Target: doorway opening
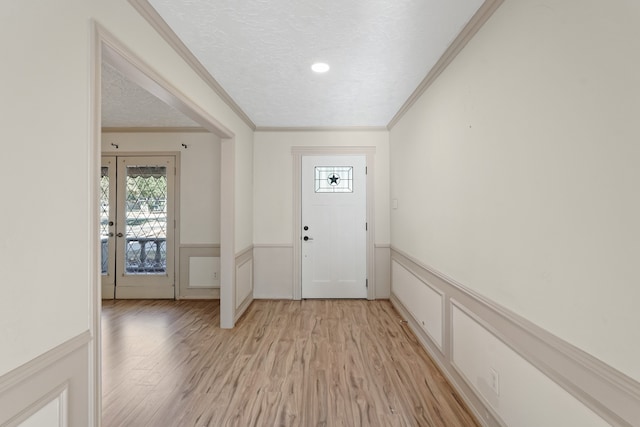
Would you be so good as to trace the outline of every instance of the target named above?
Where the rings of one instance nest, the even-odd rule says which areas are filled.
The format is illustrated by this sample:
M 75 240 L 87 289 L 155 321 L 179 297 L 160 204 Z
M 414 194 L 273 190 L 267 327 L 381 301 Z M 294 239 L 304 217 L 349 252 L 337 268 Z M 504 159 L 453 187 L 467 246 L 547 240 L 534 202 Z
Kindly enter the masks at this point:
M 100 215 L 102 299 L 142 298 L 175 299 L 175 213 L 176 205 L 175 200 L 176 162 L 174 156 L 102 156 L 100 184 Z
M 102 347 L 101 334 L 101 244 L 99 230 L 100 223 L 99 200 L 99 185 L 101 166 L 101 68 L 103 63 L 108 64 L 136 84 L 196 122 L 206 130 L 221 138 L 221 157 L 220 250 L 220 324 L 222 328 L 232 328 L 235 322 L 235 309 L 233 288 L 235 284 L 235 238 L 234 215 L 235 148 L 234 133 L 193 102 L 135 55 L 96 22 L 92 22 L 94 32 L 92 52 L 93 56 L 92 73 L 91 134 L 89 152 L 89 161 L 90 199 L 93 203 L 89 210 L 90 237 L 89 246 L 92 261 L 90 279 L 90 332 L 93 338 L 93 343 L 90 359 L 91 382 L 90 411 L 93 424 L 100 426 L 102 399 L 101 358 Z

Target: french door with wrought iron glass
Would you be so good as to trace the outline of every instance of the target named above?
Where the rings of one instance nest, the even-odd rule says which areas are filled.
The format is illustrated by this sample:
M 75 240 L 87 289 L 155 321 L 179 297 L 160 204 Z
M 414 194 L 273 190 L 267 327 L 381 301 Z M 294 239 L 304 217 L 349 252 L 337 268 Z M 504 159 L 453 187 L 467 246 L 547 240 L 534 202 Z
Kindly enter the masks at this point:
M 175 159 L 170 156 L 156 156 L 144 157 L 132 156 L 122 157 L 103 157 L 101 180 L 101 257 L 103 298 L 174 298 L 174 195 Z

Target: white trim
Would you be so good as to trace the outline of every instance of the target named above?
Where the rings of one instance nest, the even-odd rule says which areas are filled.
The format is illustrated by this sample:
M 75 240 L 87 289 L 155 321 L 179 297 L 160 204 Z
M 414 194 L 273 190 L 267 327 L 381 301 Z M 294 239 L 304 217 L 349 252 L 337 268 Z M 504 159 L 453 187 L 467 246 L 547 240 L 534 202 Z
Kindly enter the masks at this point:
M 505 426 L 493 416 L 493 412 L 489 413 L 490 417 L 487 417 L 487 413 L 483 401 L 473 391 L 460 377 L 457 372 L 450 369 L 450 364 L 449 359 L 440 352 L 436 344 L 419 324 L 409 311 L 392 291 L 390 299 L 391 303 L 408 325 L 422 346 L 432 358 L 449 382 L 461 396 L 477 420 L 484 426 Z
M 221 259 L 220 282 L 220 328 L 234 328 L 235 321 L 235 207 L 235 139 L 222 139 L 221 148 L 221 178 L 220 201 L 221 216 L 220 237 L 220 255 Z
M 102 130 L 103 133 L 210 133 L 210 131 L 201 127 L 103 127 Z
M 91 332 L 87 330 L 30 361 L 11 371 L 1 376 L 0 377 L 0 394 L 5 392 L 9 389 L 25 381 L 30 377 L 63 359 L 72 353 L 90 343 L 92 340 Z
M 293 293 L 293 300 L 300 300 L 302 296 L 301 263 L 301 216 L 302 212 L 301 201 L 301 165 L 303 156 L 339 156 L 358 155 L 365 156 L 368 171 L 366 177 L 366 206 L 368 224 L 366 249 L 367 253 L 367 276 L 368 282 L 367 299 L 375 300 L 375 250 L 374 246 L 375 238 L 375 157 L 376 148 L 369 146 L 295 146 L 291 148 L 293 164 Z
M 89 420 L 95 422 L 93 415 L 90 372 L 92 340 L 91 332 L 87 330 L 0 377 L 0 426 L 17 426 L 51 402 L 58 399 L 58 425 L 86 425 Z M 66 389 L 71 389 L 73 393 L 67 394 Z
M 202 244 L 190 245 L 180 245 L 179 252 L 179 257 L 180 273 L 176 289 L 176 295 L 177 299 L 219 299 L 220 295 L 220 286 L 219 281 L 220 277 L 218 277 L 218 283 L 210 286 L 201 286 L 195 287 L 190 285 L 190 257 L 199 257 L 220 258 L 220 245 L 216 244 L 206 245 Z
M 131 81 L 143 88 L 170 106 L 176 109 L 206 129 L 222 138 L 230 138 L 234 136 L 233 132 L 195 103 L 138 57 L 130 51 L 110 33 L 98 24 L 95 24 L 102 44 L 102 59 L 122 73 Z
M 293 244 L 281 243 L 279 244 L 254 244 L 253 247 L 254 249 L 267 248 L 293 248 Z
M 89 276 L 87 282 L 88 287 L 89 332 L 93 339 L 93 343 L 89 346 L 88 399 L 89 422 L 94 426 L 100 426 L 102 417 L 102 389 L 101 368 L 102 364 L 101 349 L 101 315 L 102 299 L 101 252 L 99 248 L 98 231 L 100 229 L 99 198 L 100 191 L 101 151 L 101 108 L 102 90 L 101 86 L 102 54 L 103 41 L 100 32 L 101 28 L 94 20 L 90 20 L 90 31 L 91 47 L 90 51 L 89 80 L 90 84 L 89 99 L 89 129 L 87 154 L 89 191 L 88 192 L 89 202 L 87 207 L 88 211 L 89 225 L 88 236 Z
M 447 322 L 445 314 L 446 310 L 446 295 L 442 290 L 432 284 L 427 280 L 425 278 L 421 277 L 409 268 L 407 268 L 400 260 L 395 259 L 391 261 L 392 265 L 392 273 L 393 271 L 393 264 L 394 262 L 407 271 L 412 276 L 427 287 L 440 296 L 441 301 L 440 306 L 441 314 L 440 318 L 441 325 L 440 329 L 441 339 L 441 344 L 436 340 L 428 330 L 423 327 L 416 321 L 417 326 L 424 330 L 424 332 L 433 343 L 436 348 L 443 354 L 445 354 L 444 343 L 444 338 L 446 334 L 445 326 Z M 393 279 L 393 272 L 392 274 L 392 281 Z
M 587 407 L 614 426 L 628 426 L 640 419 L 640 383 L 618 371 L 610 366 L 507 309 L 467 288 L 449 277 L 415 259 L 392 246 L 392 259 L 417 276 L 425 278 L 444 292 L 447 303 L 446 309 L 447 313 L 444 340 L 444 355 L 436 355 L 428 342 L 425 347 L 449 377 L 454 378 L 452 382 L 462 393 L 460 383 L 463 379 L 452 366 L 452 306 L 465 307 L 465 312 L 514 351 Z M 400 300 L 392 293 L 394 304 Z M 473 407 L 473 402 L 467 402 Z
M 242 316 L 253 300 L 254 285 L 253 276 L 253 245 L 250 245 L 238 253 L 235 258 L 235 277 L 237 281 L 239 271 L 244 265 L 249 264 L 250 274 L 249 281 L 250 279 L 250 291 L 246 297 L 237 305 L 234 294 L 234 306 L 235 310 L 234 315 L 234 322 L 238 320 Z M 234 289 L 237 293 L 237 283 L 235 283 Z
M 332 126 L 300 127 L 278 127 L 260 126 L 255 129 L 256 132 L 351 132 L 349 131 L 358 132 L 388 132 L 387 127 L 381 126 Z
M 65 427 L 69 425 L 68 420 L 68 395 L 69 383 L 65 382 L 49 392 L 8 421 L 1 426 L 4 427 L 18 427 L 50 403 L 57 399 L 58 402 L 58 427 Z
M 484 409 L 489 411 L 494 418 L 503 426 L 507 425 L 501 418 L 492 404 L 485 397 L 481 392 L 465 373 L 463 369 L 455 362 L 455 349 L 453 345 L 451 347 L 450 364 L 452 368 L 483 404 Z M 450 299 L 451 308 L 455 307 L 464 314 L 470 317 L 472 320 L 495 336 L 500 339 L 492 330 L 487 323 L 477 316 L 463 305 L 454 299 Z M 450 310 L 451 324 L 453 324 L 453 310 Z M 451 329 L 451 334 L 450 338 L 453 339 L 453 329 Z M 501 340 L 503 344 L 510 346 L 502 340 Z

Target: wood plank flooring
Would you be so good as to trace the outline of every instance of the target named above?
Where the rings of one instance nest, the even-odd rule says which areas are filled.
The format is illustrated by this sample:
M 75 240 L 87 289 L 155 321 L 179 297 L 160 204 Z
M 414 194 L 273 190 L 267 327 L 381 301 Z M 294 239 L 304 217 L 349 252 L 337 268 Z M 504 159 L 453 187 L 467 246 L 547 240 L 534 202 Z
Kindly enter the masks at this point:
M 103 302 L 103 427 L 224 426 L 478 426 L 476 422 L 388 301 L 341 300 L 255 301 L 233 330 L 219 329 L 219 305 L 217 301 L 122 301 Z

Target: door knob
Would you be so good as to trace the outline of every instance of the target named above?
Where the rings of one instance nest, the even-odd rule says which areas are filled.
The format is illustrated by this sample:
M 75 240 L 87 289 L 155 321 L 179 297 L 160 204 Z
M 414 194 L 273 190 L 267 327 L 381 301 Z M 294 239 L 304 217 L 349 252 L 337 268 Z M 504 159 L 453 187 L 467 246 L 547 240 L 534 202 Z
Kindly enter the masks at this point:
M 313 240 L 314 239 L 307 236 L 304 236 L 303 239 L 305 241 Z
M 117 237 L 123 237 L 123 233 L 117 233 Z
M 114 235 L 114 233 L 113 232 L 109 232 L 109 237 L 113 237 Z
M 113 221 L 109 221 L 108 224 L 109 226 L 113 226 L 114 224 L 114 222 Z
M 308 226 L 304 226 L 303 228 L 306 232 L 309 228 Z

